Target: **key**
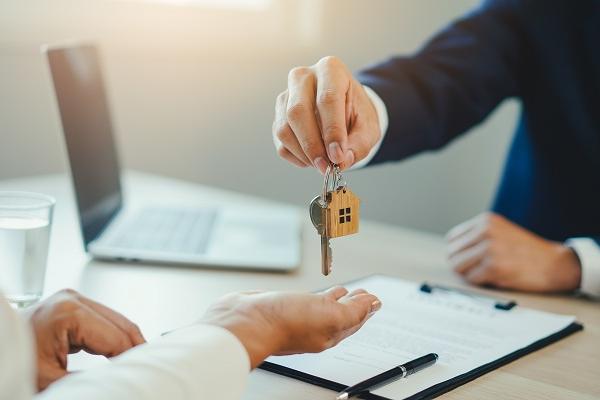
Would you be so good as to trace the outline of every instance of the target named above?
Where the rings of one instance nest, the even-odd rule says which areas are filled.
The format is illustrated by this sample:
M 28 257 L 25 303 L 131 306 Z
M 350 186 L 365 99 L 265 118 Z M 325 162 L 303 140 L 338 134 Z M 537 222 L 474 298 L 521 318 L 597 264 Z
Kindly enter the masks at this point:
M 324 227 L 323 220 L 323 215 L 324 205 L 321 205 L 321 196 L 316 196 L 311 202 L 309 208 L 309 213 L 311 221 L 316 229 L 319 235 L 323 234 Z
M 321 248 L 322 270 L 322 275 L 327 276 L 331 273 L 332 267 L 332 250 L 330 244 L 330 238 L 325 235 L 321 235 Z
M 332 267 L 332 251 L 329 239 L 325 232 L 325 224 L 323 223 L 323 219 L 326 209 L 321 203 L 321 196 L 317 196 L 311 201 L 309 209 L 310 218 L 319 235 L 321 236 L 321 250 L 322 272 L 325 276 L 330 274 Z
M 359 228 L 360 206 L 360 200 L 347 186 L 337 165 L 330 164 L 325 175 L 322 195 L 314 198 L 309 205 L 309 213 L 311 221 L 320 236 L 321 242 L 321 250 L 322 272 L 325 276 L 330 275 L 332 268 L 332 251 L 330 243 L 330 239 L 341 237 L 357 233 Z

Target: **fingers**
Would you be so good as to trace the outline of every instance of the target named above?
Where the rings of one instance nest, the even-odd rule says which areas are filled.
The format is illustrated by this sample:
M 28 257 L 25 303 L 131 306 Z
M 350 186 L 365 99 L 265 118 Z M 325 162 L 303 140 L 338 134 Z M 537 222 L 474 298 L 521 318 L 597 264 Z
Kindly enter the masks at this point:
M 446 239 L 449 243 L 457 240 L 457 239 L 473 230 L 482 231 L 489 231 L 499 226 L 506 226 L 507 222 L 505 218 L 498 214 L 491 212 L 485 212 L 452 228 L 446 235 Z
M 480 263 L 486 256 L 490 244 L 486 239 L 464 250 L 451 255 L 448 259 L 449 264 L 457 273 L 462 274 L 466 273 L 471 268 Z
M 295 165 L 301 168 L 305 168 L 309 166 L 310 164 L 297 158 L 293 153 L 282 145 L 279 145 L 277 148 L 278 155 L 282 158 Z
M 134 346 L 145 343 L 145 340 L 138 326 L 121 314 L 111 309 L 110 308 L 92 300 L 81 296 L 80 301 L 102 316 L 122 330 L 127 335 Z
M 326 162 L 327 156 L 317 121 L 315 105 L 315 77 L 313 72 L 310 68 L 304 67 L 298 67 L 291 70 L 288 79 L 288 98 L 286 110 L 287 121 L 306 157 L 311 164 L 319 168 Z
M 347 294 L 348 294 L 348 290 L 346 288 L 339 286 L 335 286 L 329 289 L 328 289 L 324 292 L 323 293 L 325 296 L 337 301 L 338 300 Z
M 484 222 L 485 214 L 481 214 L 454 227 L 450 229 L 446 235 L 446 240 L 449 242 L 453 241 L 457 239 L 468 232 L 476 226 L 481 224 Z
M 344 287 L 336 286 L 323 292 L 324 296 L 332 300 L 338 301 L 341 306 L 337 310 L 338 314 L 337 317 L 336 332 L 344 334 L 344 337 L 353 333 L 361 327 L 368 317 L 381 308 L 381 301 L 375 296 L 362 289 L 355 289 L 350 292 Z
M 306 156 L 299 142 L 287 121 L 287 117 L 286 113 L 288 100 L 288 92 L 286 91 L 278 96 L 276 103 L 275 119 L 273 125 L 273 140 L 279 156 L 296 165 L 302 167 L 312 165 L 311 161 Z
M 456 272 L 462 275 L 466 275 L 474 268 L 483 262 L 487 254 L 490 247 L 489 235 L 487 225 L 489 214 L 484 213 L 462 223 L 454 227 L 446 234 L 448 257 L 448 263 Z
M 373 314 L 379 310 L 382 304 L 377 297 L 366 292 L 361 291 L 354 295 L 348 295 L 343 297 L 340 301 L 344 306 L 337 333 L 334 336 L 334 341 L 333 345 L 350 336 L 359 330 Z
M 340 60 L 335 57 L 325 57 L 318 62 L 316 66 L 317 83 L 316 98 L 316 105 L 319 115 L 322 135 L 324 144 L 327 150 L 328 157 L 333 163 L 341 164 L 346 160 L 347 142 L 347 103 L 350 87 L 350 78 Z
M 313 165 L 323 173 L 331 161 L 342 166 L 351 164 L 347 161 L 355 157 L 347 150 L 347 131 L 353 106 L 352 76 L 341 61 L 334 57 L 325 57 L 312 67 L 298 67 L 291 70 L 288 77 L 288 90 L 280 95 L 276 102 L 276 114 L 273 130 L 275 145 L 280 156 L 297 166 Z
M 377 297 L 364 291 L 353 295 L 344 296 L 339 302 L 345 306 L 342 309 L 342 323 L 340 327 L 343 331 L 354 328 L 358 329 L 366 320 L 371 314 L 377 311 L 381 308 L 381 302 Z
M 103 355 L 107 357 L 113 357 L 120 354 L 129 349 L 133 346 L 132 341 L 127 333 L 112 321 L 90 307 L 82 303 L 82 304 L 73 314 L 73 318 L 70 323 L 69 333 L 70 345 L 76 349 L 82 348 L 89 353 Z
M 335 300 L 339 300 L 344 297 L 350 297 L 362 294 L 369 293 L 363 289 L 355 289 L 349 293 L 346 288 L 339 286 L 335 286 L 330 288 L 323 292 L 324 295 L 331 298 Z
M 352 291 L 347 295 L 350 296 L 350 297 L 355 295 L 368 293 L 366 290 L 362 289 L 356 289 Z
M 477 224 L 463 234 L 459 235 L 448 241 L 447 248 L 448 256 L 451 257 L 477 244 L 484 240 L 488 237 L 487 232 L 486 226 L 483 224 Z
M 464 276 L 465 279 L 472 284 L 477 285 L 486 285 L 490 284 L 494 282 L 494 278 L 490 271 L 489 266 L 485 262 L 481 262 L 469 270 Z
M 42 389 L 66 374 L 68 354 L 81 350 L 110 357 L 120 354 L 137 344 L 143 343 L 144 339 L 137 326 L 118 313 L 98 303 L 88 299 L 71 289 L 64 289 L 51 296 L 35 308 L 29 317 L 35 334 L 38 371 L 38 387 Z

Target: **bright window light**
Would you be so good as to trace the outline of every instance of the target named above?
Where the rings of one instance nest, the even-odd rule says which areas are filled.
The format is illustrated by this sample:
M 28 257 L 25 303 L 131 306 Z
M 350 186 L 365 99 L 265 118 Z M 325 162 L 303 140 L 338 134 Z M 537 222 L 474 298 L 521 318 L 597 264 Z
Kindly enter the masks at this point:
M 266 9 L 270 4 L 272 0 L 127 0 L 132 1 L 150 3 L 155 3 L 179 6 L 193 6 L 213 8 L 240 9 L 250 9 L 257 10 Z

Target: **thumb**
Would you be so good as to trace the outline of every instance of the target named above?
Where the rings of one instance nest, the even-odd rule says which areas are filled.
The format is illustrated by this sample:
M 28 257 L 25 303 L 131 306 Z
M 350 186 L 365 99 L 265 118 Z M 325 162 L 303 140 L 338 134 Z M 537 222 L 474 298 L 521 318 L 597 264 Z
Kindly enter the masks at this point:
M 354 123 L 348 135 L 347 150 L 344 156 L 344 164 L 340 167 L 343 169 L 349 168 L 355 163 L 365 158 L 379 141 L 381 134 L 377 124 L 369 124 L 365 118 L 358 117 Z
M 351 118 L 349 126 L 347 147 L 344 154 L 345 158 L 344 163 L 341 167 L 343 169 L 349 168 L 355 163 L 364 159 L 380 141 L 382 133 L 382 127 L 387 130 L 387 116 L 382 113 L 378 112 L 377 102 L 369 93 L 371 90 L 367 87 L 355 88 L 352 100 Z
M 76 349 L 82 349 L 88 353 L 112 357 L 120 354 L 132 348 L 135 345 L 125 331 L 121 329 L 111 321 L 91 308 L 84 304 L 76 315 L 76 319 L 72 322 L 69 334 L 71 348 Z

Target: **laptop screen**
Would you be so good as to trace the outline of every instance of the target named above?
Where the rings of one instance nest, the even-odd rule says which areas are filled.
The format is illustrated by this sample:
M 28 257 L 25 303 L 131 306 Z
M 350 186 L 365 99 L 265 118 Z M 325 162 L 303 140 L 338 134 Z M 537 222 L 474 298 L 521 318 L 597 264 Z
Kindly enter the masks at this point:
M 98 52 L 93 45 L 48 49 L 47 55 L 61 118 L 76 196 L 84 241 L 86 246 L 98 236 L 121 207 L 122 201 L 119 166 L 112 129 L 109 110 L 101 73 Z

